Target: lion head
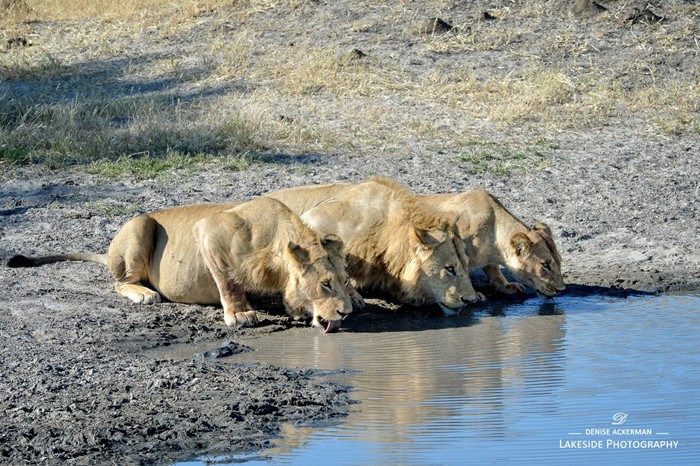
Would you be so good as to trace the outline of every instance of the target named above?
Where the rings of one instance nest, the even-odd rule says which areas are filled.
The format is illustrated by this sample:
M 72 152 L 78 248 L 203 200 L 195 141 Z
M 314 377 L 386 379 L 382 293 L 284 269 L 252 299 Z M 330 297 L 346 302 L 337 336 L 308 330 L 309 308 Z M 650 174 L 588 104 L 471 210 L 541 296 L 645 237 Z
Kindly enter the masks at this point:
M 319 241 L 315 240 L 304 246 L 292 243 L 287 246 L 287 259 L 289 263 L 290 277 L 284 292 L 284 303 L 288 313 L 294 317 L 311 316 L 313 325 L 318 326 L 323 325 L 325 333 L 337 330 L 340 326 L 340 321 L 352 312 L 352 304 L 347 289 L 348 276 L 345 269 L 345 261 L 342 250 L 343 243 L 341 239 L 334 235 L 327 235 Z
M 518 232 L 511 237 L 510 244 L 514 253 L 514 261 L 510 261 L 508 269 L 515 275 L 517 280 L 533 288 L 539 293 L 545 296 L 551 297 L 564 290 L 565 285 L 561 270 L 561 258 L 555 246 L 550 228 L 546 224 L 539 222 L 526 232 Z
M 412 260 L 403 272 L 403 283 L 412 284 L 410 288 L 404 287 L 404 297 L 417 303 L 426 302 L 438 304 L 447 315 L 454 314 L 466 304 L 483 299 L 483 295 L 474 291 L 468 272 L 468 261 L 463 243 L 454 232 L 442 229 L 424 230 L 413 228 L 410 235 L 415 253 Z

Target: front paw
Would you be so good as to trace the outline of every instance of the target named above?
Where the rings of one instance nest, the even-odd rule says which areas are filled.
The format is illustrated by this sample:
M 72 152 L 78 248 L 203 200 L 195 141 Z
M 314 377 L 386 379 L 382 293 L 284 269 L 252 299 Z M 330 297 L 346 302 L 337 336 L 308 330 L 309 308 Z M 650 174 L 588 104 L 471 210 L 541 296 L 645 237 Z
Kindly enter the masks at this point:
M 350 294 L 353 309 L 356 310 L 361 310 L 365 308 L 366 304 L 363 298 L 356 290 L 352 290 Z
M 239 312 L 225 311 L 224 316 L 224 320 L 227 326 L 238 328 L 241 327 L 251 327 L 256 325 L 263 320 L 260 314 L 256 311 L 251 310 L 249 311 L 243 311 Z
M 525 288 L 522 284 L 514 282 L 508 282 L 498 290 L 506 294 L 515 294 L 519 292 L 525 292 Z
M 149 290 L 137 294 L 134 300 L 135 302 L 143 304 L 155 304 L 161 302 L 161 297 L 159 293 L 155 291 Z

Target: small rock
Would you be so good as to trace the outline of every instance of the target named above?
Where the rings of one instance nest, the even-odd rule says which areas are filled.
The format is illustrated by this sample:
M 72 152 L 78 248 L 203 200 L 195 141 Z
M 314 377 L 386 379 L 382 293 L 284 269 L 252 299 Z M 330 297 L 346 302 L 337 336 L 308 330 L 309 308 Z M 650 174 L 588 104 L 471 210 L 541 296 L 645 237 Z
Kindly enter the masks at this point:
M 14 37 L 7 40 L 7 44 L 8 48 L 23 47 L 29 47 L 33 45 L 33 42 L 29 39 L 25 37 L 21 36 L 17 37 Z
M 428 34 L 436 34 L 445 33 L 451 31 L 454 27 L 449 23 L 438 17 L 434 17 L 429 19 L 423 27 L 421 32 Z
M 231 342 L 226 342 L 218 348 L 200 353 L 197 354 L 196 357 L 211 359 L 218 359 L 230 356 L 234 354 L 250 351 L 248 347 Z
M 79 212 L 73 211 L 67 213 L 67 216 L 72 219 L 88 219 L 92 216 L 90 212 Z
M 639 23 L 652 24 L 657 23 L 666 18 L 657 14 L 650 8 L 652 8 L 650 4 L 648 4 L 643 8 L 635 8 L 632 14 L 628 17 L 628 21 L 632 23 Z
M 576 0 L 573 4 L 571 8 L 573 13 L 580 16 L 589 17 L 594 16 L 600 13 L 607 11 L 607 8 L 599 3 L 593 0 Z
M 284 123 L 290 123 L 290 124 L 294 122 L 294 118 L 286 116 L 287 115 L 278 115 L 277 120 Z
M 346 55 L 346 60 L 349 61 L 359 60 L 364 58 L 368 56 L 365 52 L 361 51 L 360 49 L 354 48 Z

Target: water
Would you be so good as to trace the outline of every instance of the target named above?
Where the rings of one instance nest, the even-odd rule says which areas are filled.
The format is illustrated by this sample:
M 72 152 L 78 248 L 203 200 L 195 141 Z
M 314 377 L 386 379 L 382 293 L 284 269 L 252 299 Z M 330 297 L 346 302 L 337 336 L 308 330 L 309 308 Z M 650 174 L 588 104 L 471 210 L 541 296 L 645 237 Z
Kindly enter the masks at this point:
M 623 298 L 587 297 L 534 298 L 502 309 L 488 308 L 469 316 L 451 318 L 358 316 L 351 331 L 327 336 L 313 329 L 297 329 L 243 342 L 257 351 L 232 357 L 233 362 L 258 361 L 285 366 L 349 371 L 329 376 L 331 380 L 354 387 L 355 411 L 334 427 L 286 427 L 273 448 L 247 460 L 246 465 L 327 464 L 341 465 L 380 464 L 425 465 L 479 463 L 553 464 L 590 464 L 596 462 L 628 464 L 700 464 L 700 331 L 700 295 L 667 295 Z M 614 426 L 615 420 L 626 415 L 624 423 Z

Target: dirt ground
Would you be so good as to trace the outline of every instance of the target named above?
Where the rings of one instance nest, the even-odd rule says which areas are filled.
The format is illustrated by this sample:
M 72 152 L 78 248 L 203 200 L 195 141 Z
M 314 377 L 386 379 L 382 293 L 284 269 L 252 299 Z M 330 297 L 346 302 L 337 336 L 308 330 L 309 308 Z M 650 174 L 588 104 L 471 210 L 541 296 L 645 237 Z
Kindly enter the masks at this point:
M 4 167 L 0 189 L 0 261 L 16 253 L 33 254 L 75 251 L 105 252 L 118 227 L 134 215 L 176 205 L 250 198 L 278 188 L 312 183 L 359 181 L 376 174 L 395 177 L 418 193 L 456 192 L 485 187 L 526 223 L 544 221 L 553 227 L 570 293 L 614 293 L 620 290 L 663 292 L 700 289 L 700 256 L 697 245 L 700 229 L 700 133 L 696 130 L 667 133 L 649 130 L 643 122 L 615 117 L 604 124 L 578 128 L 542 127 L 547 140 L 546 163 L 506 173 L 478 172 L 466 161 L 422 141 L 406 141 L 405 150 L 383 155 L 374 147 L 267 155 L 239 172 L 214 164 L 202 164 L 197 171 L 173 171 L 166 179 L 113 181 L 87 172 L 80 166 L 54 171 L 38 167 Z M 221 352 L 244 350 L 235 342 L 239 336 L 279 331 L 304 324 L 289 320 L 274 299 L 256 301 L 269 317 L 258 329 L 227 330 L 219 308 L 171 303 L 149 306 L 133 305 L 115 293 L 112 278 L 102 265 L 83 263 L 59 263 L 26 270 L 0 267 L 0 327 L 2 334 L 0 393 L 0 462 L 11 464 L 165 463 L 220 453 L 258 451 L 266 445 L 283 423 L 335 422 L 353 407 L 350 389 L 320 380 L 312 371 L 224 364 L 211 354 L 187 360 L 162 359 L 157 349 L 177 343 L 230 342 Z M 301 8 L 287 28 L 308 22 L 310 37 L 332 30 L 339 7 L 316 2 L 313 8 Z M 480 67 L 503 65 L 496 55 L 464 51 L 409 63 L 418 73 L 445 60 L 477 60 Z M 384 17 L 386 41 L 351 44 L 378 53 L 410 55 L 410 41 L 390 40 L 392 28 L 400 27 Z M 620 37 L 650 33 L 655 18 L 620 21 Z M 611 44 L 604 46 L 606 60 L 631 60 L 631 54 L 645 52 Z M 581 10 L 560 19 L 574 23 L 587 21 L 599 13 L 586 2 L 575 2 Z M 674 64 L 675 71 L 697 77 L 697 62 Z M 502 130 L 481 121 L 484 137 L 503 138 Z M 476 13 L 453 7 L 454 15 L 470 18 Z M 271 24 L 281 18 L 273 11 L 263 18 Z M 510 23 L 489 20 L 497 27 L 508 28 Z M 678 18 L 664 18 L 670 29 Z M 556 48 L 547 57 L 556 61 Z M 663 15 L 663 3 L 654 10 Z M 535 33 L 548 35 L 546 27 Z M 490 299 L 499 299 L 486 289 Z

